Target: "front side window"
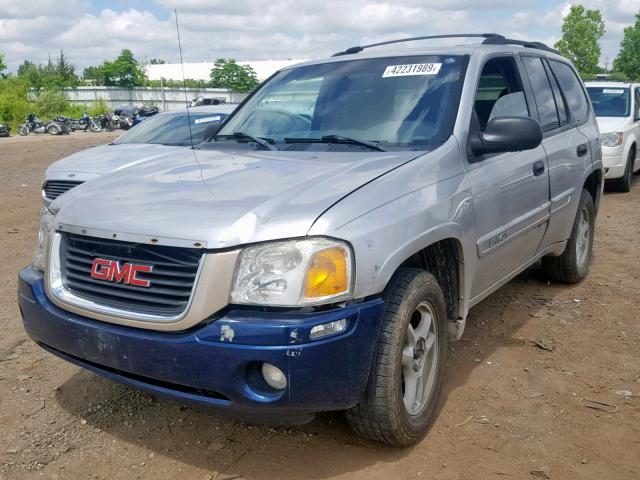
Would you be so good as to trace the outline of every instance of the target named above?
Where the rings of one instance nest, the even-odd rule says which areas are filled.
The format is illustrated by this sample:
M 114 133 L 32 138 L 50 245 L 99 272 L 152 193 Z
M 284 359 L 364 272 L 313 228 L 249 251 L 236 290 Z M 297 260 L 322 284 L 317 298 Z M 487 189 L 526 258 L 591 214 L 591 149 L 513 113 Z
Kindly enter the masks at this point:
M 523 56 L 522 59 L 534 93 L 535 100 L 539 115 L 539 119 L 543 132 L 551 131 L 560 127 L 560 122 L 552 89 L 541 58 L 537 57 Z
M 492 118 L 502 116 L 511 116 L 528 117 L 529 113 L 521 80 L 514 61 L 511 57 L 491 58 L 484 66 L 480 76 L 474 104 L 474 113 L 480 130 L 484 131 L 488 123 Z
M 572 114 L 574 120 L 581 122 L 587 118 L 589 107 L 581 83 L 574 71 L 569 65 L 557 61 L 551 60 L 550 65 L 564 93 L 569 109 Z
M 597 117 L 626 117 L 630 115 L 630 89 L 623 87 L 596 87 L 588 86 L 587 90 Z
M 216 141 L 224 141 L 241 133 L 265 139 L 276 148 L 285 149 L 289 143 L 315 143 L 331 137 L 346 137 L 376 144 L 385 149 L 431 149 L 444 142 L 451 135 L 459 101 L 466 56 L 425 56 L 397 57 L 341 61 L 300 67 L 282 71 L 259 89 L 216 135 Z
M 192 144 L 196 145 L 206 140 L 214 133 L 213 129 L 219 126 L 229 114 L 223 113 L 207 113 L 203 112 L 187 114 L 185 111 L 177 114 L 163 114 L 150 117 L 130 130 L 115 141 L 114 144 L 125 144 L 136 143 L 159 144 L 177 146 L 188 146 Z

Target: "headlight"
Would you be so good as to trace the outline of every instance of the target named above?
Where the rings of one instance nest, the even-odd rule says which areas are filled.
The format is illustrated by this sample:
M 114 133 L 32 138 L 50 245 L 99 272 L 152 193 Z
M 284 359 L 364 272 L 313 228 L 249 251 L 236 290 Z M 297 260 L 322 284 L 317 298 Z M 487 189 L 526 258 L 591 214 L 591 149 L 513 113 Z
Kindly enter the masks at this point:
M 246 248 L 239 255 L 230 302 L 237 304 L 244 304 L 278 306 L 301 306 L 321 304 L 349 298 L 352 294 L 353 263 L 351 250 L 347 244 L 339 241 L 322 238 L 311 238 L 299 240 L 273 242 Z
M 602 146 L 611 147 L 615 147 L 621 145 L 623 142 L 623 132 L 615 132 L 613 133 L 607 133 L 601 134 L 600 139 Z
M 38 232 L 36 248 L 35 248 L 32 259 L 32 267 L 37 270 L 44 271 L 46 260 L 46 255 L 48 248 L 50 238 L 55 226 L 55 216 L 46 208 L 42 208 L 41 210 L 39 231 Z

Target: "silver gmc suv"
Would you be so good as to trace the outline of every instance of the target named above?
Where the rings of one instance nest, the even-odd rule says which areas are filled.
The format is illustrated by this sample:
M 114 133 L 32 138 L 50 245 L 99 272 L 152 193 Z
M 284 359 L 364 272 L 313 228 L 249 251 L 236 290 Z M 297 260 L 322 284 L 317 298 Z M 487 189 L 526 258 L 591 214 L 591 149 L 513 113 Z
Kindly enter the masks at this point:
M 43 349 L 108 378 L 186 403 L 205 405 L 244 418 L 270 422 L 308 422 L 316 411 L 343 410 L 358 435 L 401 447 L 422 439 L 434 419 L 442 389 L 448 342 L 461 338 L 469 309 L 540 259 L 550 280 L 577 283 L 588 275 L 603 175 L 598 127 L 584 87 L 572 65 L 549 47 L 492 34 L 472 35 L 477 43 L 442 47 L 429 46 L 432 37 L 396 41 L 348 49 L 329 58 L 284 68 L 259 87 L 205 143 L 104 175 L 74 188 L 44 208 L 33 264 L 20 273 L 19 301 L 26 331 Z

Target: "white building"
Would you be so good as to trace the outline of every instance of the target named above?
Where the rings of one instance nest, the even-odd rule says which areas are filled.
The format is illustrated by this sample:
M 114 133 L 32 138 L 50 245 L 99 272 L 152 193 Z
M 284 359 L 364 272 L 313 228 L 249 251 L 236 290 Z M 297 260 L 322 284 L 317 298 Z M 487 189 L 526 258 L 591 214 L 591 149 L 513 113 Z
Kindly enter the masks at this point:
M 264 81 L 275 72 L 285 67 L 305 61 L 303 60 L 265 60 L 263 61 L 239 61 L 238 64 L 251 66 L 255 71 L 260 82 Z M 165 64 L 151 64 L 146 66 L 146 74 L 150 80 L 159 80 L 162 78 L 170 80 L 182 80 L 183 76 L 182 69 L 182 65 L 177 63 Z M 184 79 L 209 80 L 211 71 L 214 65 L 214 62 L 203 62 L 199 63 L 184 63 Z

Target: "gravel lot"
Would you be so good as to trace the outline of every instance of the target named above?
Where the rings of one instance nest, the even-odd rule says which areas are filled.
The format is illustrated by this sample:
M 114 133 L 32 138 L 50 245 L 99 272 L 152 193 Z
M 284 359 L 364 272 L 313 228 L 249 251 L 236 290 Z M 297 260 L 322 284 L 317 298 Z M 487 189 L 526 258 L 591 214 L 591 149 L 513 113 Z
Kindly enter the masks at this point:
M 41 201 L 39 187 L 43 172 L 50 163 L 81 149 L 113 139 L 117 133 L 79 133 L 62 137 L 0 138 L 0 329 L 0 479 L 154 479 L 203 480 L 241 478 L 262 480 L 342 478 L 376 480 L 419 478 L 448 480 L 507 479 L 640 479 L 640 323 L 638 312 L 640 293 L 640 180 L 630 194 L 607 193 L 597 223 L 594 263 L 588 280 L 576 286 L 549 285 L 535 266 L 473 309 L 462 341 L 451 346 L 443 407 L 436 423 L 423 443 L 406 450 L 389 449 L 365 442 L 352 435 L 340 414 L 322 414 L 313 423 L 297 428 L 274 428 L 244 424 L 202 414 L 110 382 L 53 357 L 28 340 L 22 328 L 15 295 L 17 272 L 30 261 Z M 613 414 L 584 406 L 588 399 L 612 405 Z

